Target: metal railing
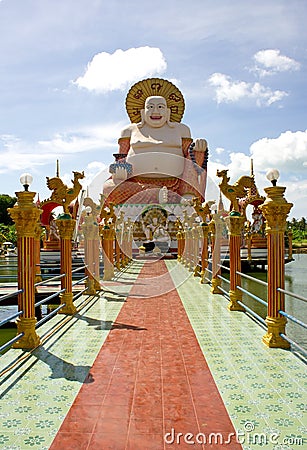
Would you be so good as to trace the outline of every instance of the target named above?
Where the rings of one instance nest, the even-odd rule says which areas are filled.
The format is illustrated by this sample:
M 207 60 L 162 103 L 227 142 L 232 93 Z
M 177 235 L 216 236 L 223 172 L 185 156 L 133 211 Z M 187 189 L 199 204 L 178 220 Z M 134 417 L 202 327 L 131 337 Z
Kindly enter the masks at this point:
M 266 320 L 258 314 L 243 301 L 238 300 L 238 304 L 244 308 L 246 312 L 256 319 L 260 324 L 266 327 Z M 267 309 L 267 301 L 254 294 L 241 286 L 238 285 L 235 287 L 248 297 L 249 297 L 256 301 Z M 279 314 L 283 316 L 296 325 L 304 329 L 307 329 L 307 324 L 292 315 L 285 312 L 286 311 L 279 310 Z M 292 346 L 298 350 L 305 358 L 307 355 L 307 351 L 300 345 L 284 333 L 280 333 L 280 336 L 288 342 Z M 247 280 L 252 281 L 267 288 L 268 284 L 267 282 L 246 274 L 238 270 L 236 274 Z M 277 291 L 296 299 L 307 303 L 307 298 L 284 289 L 277 288 Z M 229 300 L 229 292 L 220 285 L 218 288 L 226 299 Z M 213 273 L 207 266 L 206 271 L 211 277 L 205 277 L 206 281 L 211 282 Z M 229 284 L 230 280 L 219 274 L 216 276 L 223 282 Z M 222 264 L 218 264 L 219 268 L 230 272 L 230 268 Z M 210 257 L 207 261 L 208 265 L 213 261 Z
M 51 283 L 53 288 L 57 287 L 58 288 L 60 284 L 55 285 L 54 282 L 58 281 L 60 282 L 67 274 L 61 274 L 55 276 L 49 277 L 45 280 L 35 283 L 34 286 L 35 288 L 39 287 L 46 286 Z M 47 314 L 34 325 L 36 329 L 52 318 L 55 315 L 67 304 L 64 302 Z M 57 298 L 60 294 L 65 292 L 67 289 L 59 289 L 47 296 L 37 302 L 35 302 L 34 307 L 37 308 L 44 304 L 48 304 L 52 299 Z M 24 333 L 19 333 L 18 335 L 4 343 L 0 347 L 0 353 L 1 353 L 13 345 L 17 341 L 24 336 Z M 22 315 L 24 311 L 18 311 L 9 315 L 4 319 L 0 321 L 0 327 L 12 321 Z M 0 296 L 0 302 L 15 297 L 19 294 L 24 290 L 20 289 L 10 293 Z M 84 276 L 72 284 L 73 287 L 86 282 L 89 276 Z M 75 293 L 73 297 L 73 301 L 78 298 L 86 291 L 87 287 Z M 87 268 L 87 264 L 82 266 L 79 266 L 72 271 L 72 273 L 76 273 L 84 270 Z
M 0 347 L 0 353 L 5 350 L 12 345 L 24 335 L 24 333 L 19 333 L 18 335 L 6 342 L 2 345 Z M 23 311 L 19 311 L 9 315 L 4 319 L 0 321 L 0 327 L 1 327 L 9 322 L 10 322 L 18 317 L 23 314 Z M 22 288 L 11 293 L 5 294 L 1 296 L 0 297 L 0 302 L 7 299 L 15 297 L 20 293 L 24 292 L 23 291 Z

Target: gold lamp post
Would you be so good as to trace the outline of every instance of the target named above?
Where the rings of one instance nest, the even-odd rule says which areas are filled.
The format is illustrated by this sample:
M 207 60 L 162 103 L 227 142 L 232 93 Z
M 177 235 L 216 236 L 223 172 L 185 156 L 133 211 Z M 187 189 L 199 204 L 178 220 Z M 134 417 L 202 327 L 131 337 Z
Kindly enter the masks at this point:
M 272 186 L 264 189 L 267 195 L 265 202 L 259 206 L 266 220 L 266 230 L 268 246 L 268 308 L 266 322 L 268 327 L 267 332 L 263 337 L 263 341 L 268 347 L 289 348 L 290 344 L 279 335 L 285 333 L 285 326 L 287 322 L 286 318 L 279 313 L 280 310 L 284 311 L 285 307 L 285 303 L 284 294 L 277 289 L 279 288 L 284 289 L 285 285 L 284 276 L 285 252 L 284 235 L 286 227 L 286 219 L 293 205 L 292 203 L 288 203 L 284 197 L 285 187 L 275 185 L 279 177 L 279 172 L 275 169 L 271 169 L 267 174 L 267 178 L 272 182 Z
M 24 187 L 24 191 L 16 192 L 17 202 L 14 207 L 8 209 L 10 215 L 15 222 L 18 242 L 18 289 L 23 291 L 18 296 L 18 310 L 23 312 L 17 320 L 17 335 L 23 333 L 23 336 L 13 344 L 13 348 L 34 348 L 40 343 L 40 339 L 36 332 L 35 328 L 37 320 L 35 316 L 35 291 L 34 287 L 35 279 L 35 246 L 34 242 L 41 212 L 32 201 L 37 193 L 28 191 L 29 186 L 33 180 L 31 174 L 23 174 L 20 178 L 20 182 Z

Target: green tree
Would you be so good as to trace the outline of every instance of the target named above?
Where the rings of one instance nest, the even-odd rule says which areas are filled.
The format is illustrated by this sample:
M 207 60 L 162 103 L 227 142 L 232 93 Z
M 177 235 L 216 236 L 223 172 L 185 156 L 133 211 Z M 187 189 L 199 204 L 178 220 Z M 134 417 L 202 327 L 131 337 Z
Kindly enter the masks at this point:
M 8 225 L 12 225 L 13 221 L 10 216 L 7 210 L 9 208 L 13 207 L 17 200 L 17 198 L 16 197 L 12 197 L 6 194 L 0 194 L 0 224 Z
M 16 231 L 15 224 L 11 225 L 6 225 L 0 224 L 0 242 L 1 244 L 6 241 L 10 241 L 11 242 L 16 246 L 17 244 L 17 235 Z
M 306 227 L 306 219 L 303 217 L 299 220 L 298 225 L 300 229 L 300 230 L 305 231 Z

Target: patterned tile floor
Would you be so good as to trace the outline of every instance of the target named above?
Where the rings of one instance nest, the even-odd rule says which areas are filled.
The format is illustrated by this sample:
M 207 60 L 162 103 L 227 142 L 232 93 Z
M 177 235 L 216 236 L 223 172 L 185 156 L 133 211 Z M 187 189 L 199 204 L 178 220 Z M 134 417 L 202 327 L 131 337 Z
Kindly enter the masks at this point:
M 212 375 L 244 449 L 307 449 L 306 432 L 306 366 L 290 352 L 266 348 L 261 342 L 263 329 L 243 313 L 229 312 L 224 297 L 210 294 L 208 285 L 202 285 L 184 268 L 173 261 L 166 261 L 168 268 Z M 38 329 L 44 345 L 29 355 L 18 350 L 11 351 L 1 357 L 0 368 L 5 370 L 13 361 L 16 365 L 0 377 L 1 396 L 0 411 L 0 449 L 49 449 L 51 444 L 65 417 L 76 399 L 78 392 L 93 386 L 100 370 L 93 374 L 91 368 L 108 335 L 112 324 L 118 315 L 142 266 L 142 262 L 135 262 L 114 281 L 105 284 L 106 292 L 100 297 L 89 298 L 87 304 L 80 309 L 77 315 L 69 320 L 59 315 L 52 319 L 53 327 L 64 325 L 51 335 L 50 322 Z M 123 387 L 127 374 L 118 378 L 117 389 L 108 397 L 109 407 L 104 410 L 112 412 L 113 418 L 116 410 L 114 401 Z M 119 444 L 111 447 L 73 446 L 75 450 L 79 448 L 109 448 L 158 449 L 164 447 L 150 446 L 143 441 L 126 447 Z M 155 295 L 162 295 L 165 290 L 165 278 L 156 279 Z M 154 339 L 143 347 L 147 359 L 153 356 Z M 95 413 L 95 407 L 84 411 L 84 421 L 79 423 L 79 427 L 86 426 L 86 419 Z M 140 298 L 146 297 L 146 289 L 138 278 Z M 140 389 L 140 397 L 146 386 L 146 381 L 133 384 Z M 212 443 L 203 447 L 216 449 L 227 447 Z M 176 446 L 163 444 L 165 448 L 188 448 L 183 444 Z M 208 386 L 199 386 L 209 399 Z M 154 392 L 150 392 L 152 401 L 159 404 Z M 212 404 L 214 408 L 217 397 L 212 390 Z M 164 313 L 166 322 L 171 311 L 166 308 Z M 181 414 L 186 415 L 183 398 Z M 122 418 L 123 405 L 119 405 L 118 410 Z M 148 416 L 152 410 L 145 411 L 143 404 L 144 414 Z M 171 366 L 168 375 L 172 384 Z M 132 424 L 141 428 L 141 421 Z M 150 377 L 150 373 L 145 371 L 144 376 Z M 234 443 L 227 448 L 235 449 Z M 62 450 L 71 448 L 66 445 Z
M 204 355 L 235 427 L 245 450 L 260 448 L 276 449 L 298 449 L 307 448 L 307 424 L 306 420 L 307 406 L 306 397 L 307 377 L 306 366 L 291 352 L 279 349 L 269 349 L 260 342 L 265 331 L 243 312 L 230 312 L 227 308 L 227 301 L 223 296 L 208 294 L 208 286 L 197 284 L 193 276 L 187 277 L 187 270 L 173 262 L 167 262 L 168 267 L 186 311 Z

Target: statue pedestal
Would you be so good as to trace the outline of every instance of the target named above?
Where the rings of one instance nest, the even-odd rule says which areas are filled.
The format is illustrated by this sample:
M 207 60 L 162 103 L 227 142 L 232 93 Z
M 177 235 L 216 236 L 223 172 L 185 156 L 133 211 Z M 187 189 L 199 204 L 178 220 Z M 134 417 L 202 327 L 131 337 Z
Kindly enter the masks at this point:
M 43 244 L 43 249 L 47 251 L 60 251 L 61 247 L 60 244 L 60 240 L 51 240 L 49 241 L 45 241 Z

